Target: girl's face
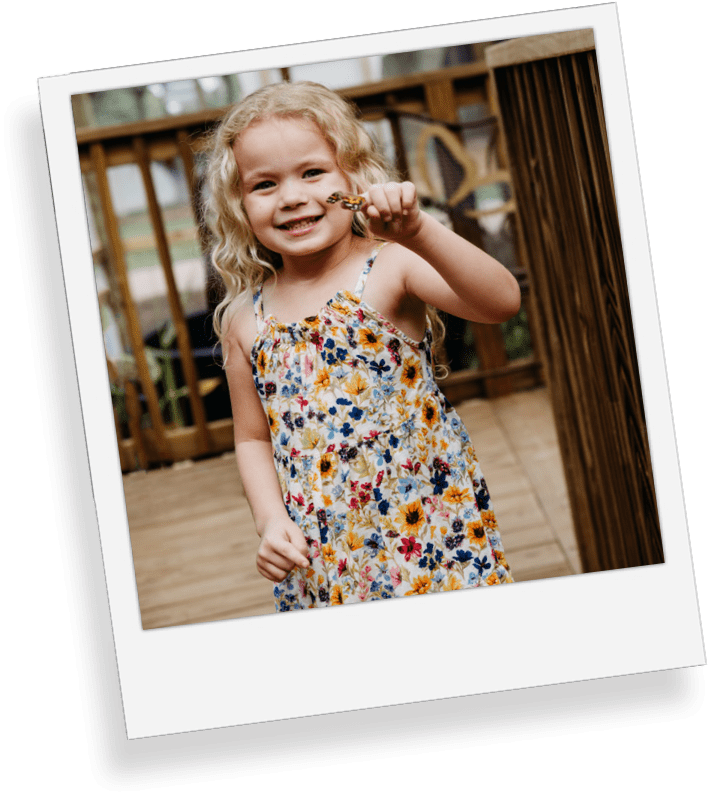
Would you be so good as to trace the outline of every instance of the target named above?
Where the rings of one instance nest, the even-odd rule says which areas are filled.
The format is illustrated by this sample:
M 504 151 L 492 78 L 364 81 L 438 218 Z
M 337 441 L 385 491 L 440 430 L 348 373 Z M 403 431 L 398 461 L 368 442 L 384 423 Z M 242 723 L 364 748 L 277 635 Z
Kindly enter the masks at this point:
M 336 204 L 328 204 L 326 198 L 336 191 L 348 191 L 349 181 L 337 164 L 334 152 L 313 121 L 297 118 L 271 117 L 251 124 L 239 137 L 233 147 L 241 181 L 243 205 L 256 238 L 269 250 L 281 254 L 284 258 L 306 256 L 334 246 L 351 233 L 352 214 Z

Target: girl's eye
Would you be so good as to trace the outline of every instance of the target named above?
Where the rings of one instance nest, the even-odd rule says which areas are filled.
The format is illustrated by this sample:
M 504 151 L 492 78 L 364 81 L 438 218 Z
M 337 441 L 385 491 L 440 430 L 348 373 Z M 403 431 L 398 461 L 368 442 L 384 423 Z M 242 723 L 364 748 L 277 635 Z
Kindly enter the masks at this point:
M 317 168 L 308 169 L 308 170 L 303 173 L 304 178 L 311 178 L 319 175 L 325 172 L 321 169 Z
M 274 185 L 273 181 L 265 180 L 253 186 L 252 190 L 255 191 L 268 189 Z

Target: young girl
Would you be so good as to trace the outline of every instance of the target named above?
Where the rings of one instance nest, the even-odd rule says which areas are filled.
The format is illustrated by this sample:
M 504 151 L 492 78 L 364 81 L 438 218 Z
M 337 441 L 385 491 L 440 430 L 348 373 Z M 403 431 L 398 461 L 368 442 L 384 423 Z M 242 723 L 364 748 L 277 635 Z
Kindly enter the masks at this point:
M 351 108 L 340 96 L 314 83 L 284 83 L 260 89 L 233 108 L 213 135 L 208 212 L 216 239 L 213 260 L 227 289 L 214 324 L 222 341 L 233 410 L 237 462 L 261 542 L 256 560 L 259 572 L 274 583 L 276 609 L 283 611 L 512 582 L 485 481 L 464 426 L 433 380 L 432 341 L 436 323 L 426 304 L 477 322 L 499 323 L 517 314 L 521 302 L 517 282 L 502 265 L 419 210 L 414 184 L 391 181 L 383 160 Z M 355 213 L 336 198 L 335 193 L 361 194 L 365 201 Z

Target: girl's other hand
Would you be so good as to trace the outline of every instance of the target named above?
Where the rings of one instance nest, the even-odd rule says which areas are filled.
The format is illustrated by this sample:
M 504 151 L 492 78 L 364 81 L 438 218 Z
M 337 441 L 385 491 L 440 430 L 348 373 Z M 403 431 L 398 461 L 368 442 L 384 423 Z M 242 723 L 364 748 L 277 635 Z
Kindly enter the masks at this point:
M 297 524 L 288 517 L 279 517 L 268 522 L 263 530 L 257 556 L 257 569 L 261 575 L 270 580 L 276 582 L 281 582 L 296 565 L 305 568 L 309 567 L 308 549 L 304 534 Z
M 373 185 L 363 196 L 368 200 L 363 211 L 369 222 L 369 228 L 374 236 L 395 242 L 404 242 L 414 237 L 422 228 L 423 218 L 418 203 L 415 185 L 410 182 L 397 183 L 391 182 L 383 185 Z

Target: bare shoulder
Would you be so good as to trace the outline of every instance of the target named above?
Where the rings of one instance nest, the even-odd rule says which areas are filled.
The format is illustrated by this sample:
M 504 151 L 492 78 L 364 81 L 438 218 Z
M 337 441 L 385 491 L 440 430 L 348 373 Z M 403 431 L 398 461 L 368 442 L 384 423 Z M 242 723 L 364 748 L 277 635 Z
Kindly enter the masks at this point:
M 378 280 L 384 289 L 393 297 L 401 301 L 407 298 L 414 297 L 411 293 L 408 285 L 412 269 L 423 273 L 430 272 L 435 275 L 435 271 L 427 261 L 401 244 L 388 242 L 380 251 L 377 257 Z
M 421 339 L 426 328 L 426 312 L 425 303 L 408 289 L 407 278 L 413 262 L 418 259 L 425 268 L 431 266 L 415 254 L 399 244 L 390 242 L 379 251 L 364 291 L 364 299 L 391 323 L 412 338 Z
M 252 297 L 250 293 L 242 293 L 225 310 L 222 318 L 223 342 L 224 352 L 228 360 L 233 354 L 248 359 L 257 333 L 257 328 Z

